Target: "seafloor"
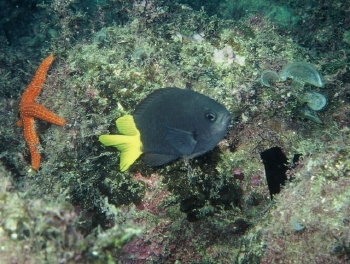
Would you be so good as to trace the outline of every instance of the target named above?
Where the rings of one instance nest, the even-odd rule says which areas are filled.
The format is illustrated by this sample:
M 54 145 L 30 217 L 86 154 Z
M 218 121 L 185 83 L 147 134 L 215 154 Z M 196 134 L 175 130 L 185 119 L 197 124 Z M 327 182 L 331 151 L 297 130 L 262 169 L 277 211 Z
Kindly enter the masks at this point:
M 90 0 L 0 0 L 0 262 L 5 263 L 298 263 L 350 263 L 350 257 L 350 41 L 350 2 L 313 0 L 301 1 L 244 1 Z M 99 134 L 116 133 L 115 119 L 132 111 L 146 95 L 157 89 L 172 86 L 191 89 L 207 95 L 221 103 L 231 112 L 233 118 L 226 136 L 215 149 L 185 164 L 181 159 L 161 167 L 146 167 L 141 158 L 124 173 L 119 172 L 119 151 L 104 147 L 98 140 Z M 66 119 L 66 126 L 60 127 L 36 120 L 36 128 L 40 139 L 41 167 L 37 172 L 31 169 L 29 149 L 24 140 L 22 128 L 17 126 L 20 99 L 41 61 L 51 53 L 56 57 L 43 88 L 36 101 Z M 285 80 L 262 74 L 266 69 L 284 75 L 291 62 L 309 63 L 315 67 L 312 78 L 320 74 L 324 86 L 309 82 L 308 70 L 297 68 Z M 284 183 L 271 199 L 266 177 L 272 170 L 272 179 Z M 321 99 L 327 98 L 327 104 L 314 111 L 309 108 L 314 102 L 306 95 L 317 94 Z M 271 149 L 277 150 L 268 162 L 260 158 Z

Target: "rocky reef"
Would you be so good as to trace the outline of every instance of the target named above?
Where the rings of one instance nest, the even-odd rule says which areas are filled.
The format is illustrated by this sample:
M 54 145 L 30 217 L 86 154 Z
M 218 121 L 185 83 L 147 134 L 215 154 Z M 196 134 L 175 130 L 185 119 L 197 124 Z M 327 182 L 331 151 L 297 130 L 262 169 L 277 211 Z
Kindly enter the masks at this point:
M 0 223 L 1 257 L 5 263 L 281 263 L 348 263 L 350 258 L 349 207 L 350 190 L 349 135 L 350 91 L 349 67 L 350 45 L 347 37 L 350 25 L 345 12 L 349 7 L 341 1 L 312 5 L 312 1 L 274 2 L 274 8 L 269 10 L 267 3 L 252 3 L 248 9 L 244 1 L 232 7 L 232 1 L 221 1 L 209 12 L 210 1 L 203 1 L 204 8 L 186 5 L 186 1 L 75 1 L 57 0 L 49 2 L 28 1 L 1 1 L 0 72 Z M 233 116 L 226 136 L 215 149 L 186 163 L 180 160 L 158 167 L 147 167 L 140 158 L 128 171 L 121 173 L 119 167 L 119 151 L 105 147 L 97 140 L 100 134 L 116 133 L 115 120 L 122 115 L 132 113 L 138 103 L 154 90 L 171 86 L 192 89 L 208 96 L 224 105 Z M 33 76 L 40 62 L 52 52 L 57 57 L 51 67 L 38 102 L 67 120 L 63 128 L 36 121 L 36 129 L 40 139 L 41 167 L 37 172 L 31 169 L 29 149 L 25 145 L 22 130 L 16 126 L 21 95 Z M 277 146 L 285 159 L 283 184 L 271 198 L 261 153 Z

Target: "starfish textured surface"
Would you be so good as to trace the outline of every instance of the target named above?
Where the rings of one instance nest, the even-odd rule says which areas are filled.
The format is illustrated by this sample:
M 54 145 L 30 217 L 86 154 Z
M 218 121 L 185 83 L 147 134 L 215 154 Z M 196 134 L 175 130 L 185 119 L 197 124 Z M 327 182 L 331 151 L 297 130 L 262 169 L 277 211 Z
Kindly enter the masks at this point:
M 38 151 L 37 147 L 39 143 L 39 139 L 36 133 L 35 128 L 34 118 L 38 118 L 51 123 L 61 126 L 65 125 L 65 119 L 62 118 L 56 115 L 43 106 L 38 104 L 34 101 L 41 91 L 46 78 L 47 73 L 50 66 L 54 60 L 53 53 L 47 57 L 47 58 L 43 60 L 41 64 L 37 70 L 35 75 L 33 79 L 24 92 L 21 99 L 19 111 L 20 111 L 20 119 L 17 123 L 18 126 L 23 126 L 24 130 L 24 137 L 27 144 L 29 148 L 31 155 L 31 161 L 33 170 L 38 170 L 40 166 L 40 162 L 41 156 Z

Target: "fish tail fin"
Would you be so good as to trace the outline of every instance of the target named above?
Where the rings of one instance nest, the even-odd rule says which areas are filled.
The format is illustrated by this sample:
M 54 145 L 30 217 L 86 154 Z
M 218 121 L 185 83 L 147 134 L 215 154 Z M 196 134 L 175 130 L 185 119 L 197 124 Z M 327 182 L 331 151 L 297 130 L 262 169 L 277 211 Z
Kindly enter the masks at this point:
M 140 146 L 141 145 L 137 142 L 141 143 L 137 136 L 114 135 L 102 135 L 99 137 L 99 141 L 106 146 L 111 146 L 116 147 L 120 152 L 121 150 L 120 159 L 120 170 L 123 172 L 127 170 L 136 160 L 142 153 Z
M 102 135 L 99 137 L 99 141 L 106 146 L 112 146 L 117 148 L 121 152 L 120 157 L 120 170 L 123 172 L 127 170 L 135 161 L 142 153 L 142 145 L 141 140 L 140 133 L 137 128 L 131 115 L 127 115 L 120 118 L 116 121 L 117 126 L 120 131 L 126 135 Z

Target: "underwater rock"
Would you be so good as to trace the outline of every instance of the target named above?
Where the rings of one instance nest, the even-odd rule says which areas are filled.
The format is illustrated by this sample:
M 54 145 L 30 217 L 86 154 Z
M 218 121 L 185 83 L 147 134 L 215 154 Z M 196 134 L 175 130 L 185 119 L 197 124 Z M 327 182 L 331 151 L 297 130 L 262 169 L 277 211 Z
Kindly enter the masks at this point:
M 305 229 L 305 227 L 300 221 L 297 216 L 292 216 L 290 220 L 290 222 L 291 226 L 294 231 L 301 231 Z
M 234 62 L 235 56 L 233 49 L 231 46 L 226 46 L 222 49 L 216 49 L 214 50 L 213 59 L 215 63 L 219 64 L 223 64 L 224 66 L 228 66 L 232 64 Z
M 314 122 L 319 124 L 323 124 L 322 120 L 320 119 L 315 111 L 311 109 L 307 106 L 307 105 L 299 109 L 300 114 L 304 117 Z
M 317 87 L 323 87 L 324 85 L 321 76 L 314 66 L 312 64 L 304 62 L 295 62 L 286 65 L 280 74 L 281 81 L 285 81 L 288 77 L 296 81 L 299 81 L 307 83 Z
M 58 31 L 52 28 L 48 29 L 47 33 L 50 38 L 57 38 L 59 34 Z
M 193 42 L 200 43 L 204 41 L 205 40 L 201 34 L 196 33 L 192 35 L 191 38 Z
M 264 72 L 263 70 L 260 80 L 262 85 L 269 87 L 274 84 L 280 80 L 280 78 L 277 72 L 275 71 L 269 70 L 265 70 Z
M 93 43 L 99 44 L 104 42 L 108 42 L 107 39 L 106 30 L 107 29 L 103 28 L 101 30 L 95 33 L 93 39 Z
M 204 33 L 194 33 L 193 35 L 189 36 L 183 35 L 182 33 L 178 32 L 176 32 L 176 35 L 180 40 L 182 42 L 186 41 L 187 42 L 202 43 L 204 40 L 205 42 Z
M 312 91 L 311 91 L 304 93 L 299 99 L 299 101 L 302 103 L 307 103 L 308 106 L 311 110 L 318 111 L 322 110 L 326 105 L 327 103 L 327 99 L 323 94 Z

